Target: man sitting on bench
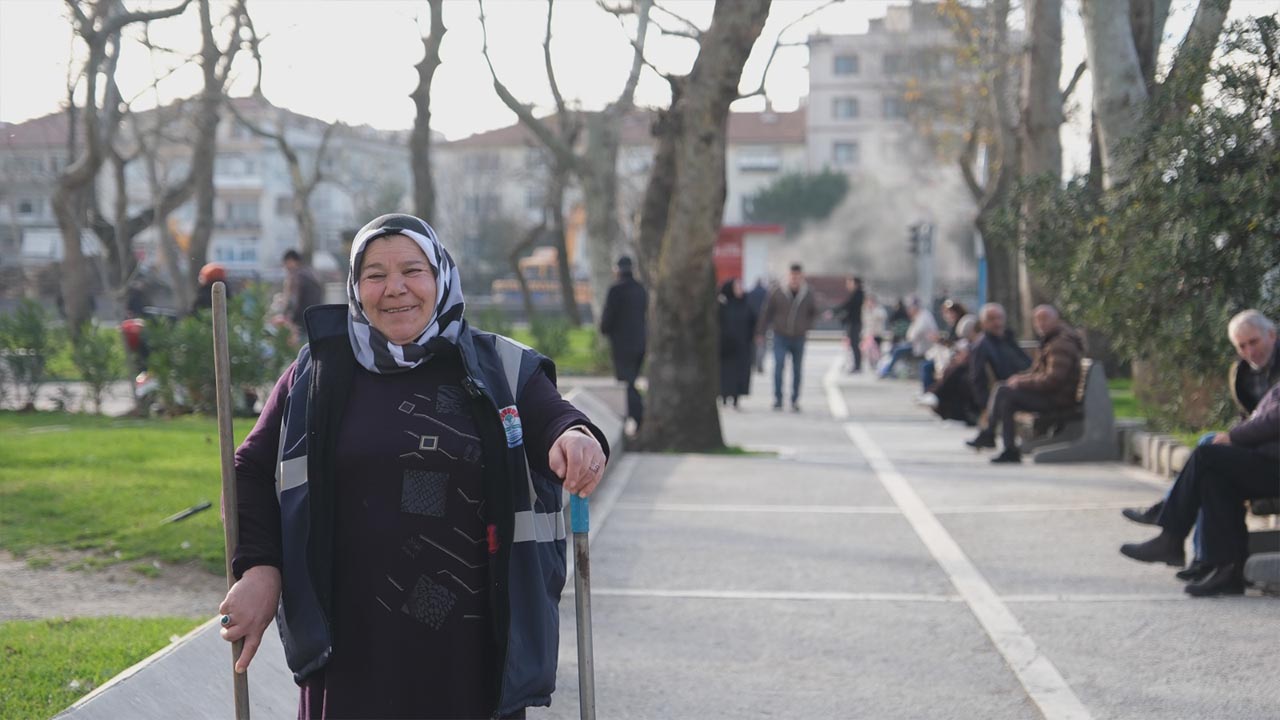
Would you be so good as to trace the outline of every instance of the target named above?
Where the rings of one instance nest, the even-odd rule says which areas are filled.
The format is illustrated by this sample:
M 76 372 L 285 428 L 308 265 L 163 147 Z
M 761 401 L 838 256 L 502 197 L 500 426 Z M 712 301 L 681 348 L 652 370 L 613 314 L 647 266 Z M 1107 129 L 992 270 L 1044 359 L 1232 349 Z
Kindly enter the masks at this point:
M 1017 445 L 1014 414 L 1020 411 L 1043 412 L 1068 409 L 1075 406 L 1084 344 L 1075 330 L 1062 321 L 1056 308 L 1043 304 L 1034 310 L 1033 322 L 1037 335 L 1041 337 L 1039 354 L 1029 370 L 1014 375 L 997 386 L 991 394 L 987 410 L 986 427 L 968 445 L 976 449 L 995 447 L 995 428 L 1000 426 L 1004 447 L 1004 452 L 992 459 L 992 463 L 1021 463 L 1021 453 Z
M 1229 321 L 1227 334 L 1240 359 L 1232 366 L 1228 379 L 1228 388 L 1238 409 L 1241 421 L 1247 419 L 1270 388 L 1280 383 L 1280 344 L 1274 323 L 1257 310 L 1250 309 L 1238 313 Z M 1203 560 L 1201 526 L 1198 522 L 1192 544 L 1195 554 L 1192 564 L 1176 573 L 1178 579 L 1186 581 L 1202 580 L 1210 568 Z M 1140 524 L 1157 525 L 1166 500 L 1162 500 L 1148 508 L 1124 508 L 1123 516 Z M 1210 442 L 1216 434 L 1210 433 L 1201 439 L 1200 445 Z M 1165 498 L 1177 493 L 1176 482 Z M 1280 487 L 1275 494 L 1280 497 Z
M 968 380 L 973 400 L 976 404 L 976 414 L 986 407 L 989 401 L 992 381 L 1004 381 L 1015 374 L 1026 370 L 1032 363 L 1031 359 L 1022 349 L 1012 331 L 1006 327 L 1006 312 L 1002 305 L 993 302 L 982 305 L 979 315 L 982 334 L 972 348 L 968 370 Z
M 1126 556 L 1145 562 L 1163 562 L 1169 565 L 1182 565 L 1184 561 L 1184 542 L 1202 509 L 1204 563 L 1208 568 L 1202 576 L 1185 587 L 1187 593 L 1197 597 L 1217 595 L 1243 594 L 1244 588 L 1243 570 L 1248 547 L 1243 501 L 1274 496 L 1280 491 L 1280 384 L 1267 393 L 1247 420 L 1225 433 L 1216 433 L 1210 443 L 1196 447 L 1181 472 L 1159 518 L 1161 534 L 1147 542 L 1122 545 L 1121 552 Z

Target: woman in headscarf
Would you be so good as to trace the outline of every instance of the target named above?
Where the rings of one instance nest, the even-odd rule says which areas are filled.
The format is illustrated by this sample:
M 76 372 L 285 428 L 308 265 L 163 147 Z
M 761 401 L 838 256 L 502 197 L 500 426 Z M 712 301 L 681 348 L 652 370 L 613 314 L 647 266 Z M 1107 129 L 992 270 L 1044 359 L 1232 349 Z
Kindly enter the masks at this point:
M 314 306 L 305 315 L 310 342 L 278 381 L 253 431 L 235 454 L 238 508 L 241 534 L 232 565 L 237 581 L 220 607 L 223 638 L 246 640 L 236 671 L 246 670 L 273 615 L 278 622 L 288 663 L 301 689 L 299 718 L 375 717 L 454 718 L 524 717 L 524 707 L 549 704 L 556 673 L 559 599 L 566 573 L 561 488 L 584 497 L 596 489 L 607 459 L 607 442 L 586 417 L 558 394 L 552 361 L 521 345 L 467 325 L 458 269 L 428 224 L 409 215 L 384 215 L 358 231 L 351 249 L 347 305 Z
M 749 394 L 751 369 L 754 358 L 754 347 L 753 336 L 757 318 L 746 299 L 740 280 L 735 278 L 725 282 L 718 292 L 720 340 L 719 344 L 720 366 L 720 396 L 722 404 L 738 408 L 740 396 Z

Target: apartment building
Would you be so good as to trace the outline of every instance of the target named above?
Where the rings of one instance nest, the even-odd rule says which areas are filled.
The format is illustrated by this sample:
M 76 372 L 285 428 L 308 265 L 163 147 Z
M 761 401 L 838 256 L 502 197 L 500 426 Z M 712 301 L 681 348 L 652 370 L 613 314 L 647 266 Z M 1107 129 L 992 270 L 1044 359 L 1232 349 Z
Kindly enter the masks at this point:
M 214 178 L 216 190 L 215 225 L 207 259 L 224 264 L 232 276 L 280 278 L 280 257 L 286 249 L 299 245 L 297 224 L 292 211 L 293 187 L 286 162 L 273 141 L 257 136 L 225 110 L 220 123 Z M 407 133 L 342 127 L 334 131 L 321 161 L 324 179 L 312 193 L 310 205 L 316 220 L 316 265 L 320 270 L 342 268 L 347 236 L 374 212 L 403 206 L 411 187 Z M 66 113 L 59 113 L 0 127 L 0 264 L 38 268 L 62 259 L 62 245 L 51 205 L 58 171 L 68 163 L 68 126 Z M 305 173 L 312 171 L 328 123 L 250 98 L 232 99 L 237 111 L 261 128 L 283 133 L 300 158 Z M 174 181 L 188 171 L 192 151 L 189 118 L 179 104 L 139 114 L 143 128 L 155 123 L 158 111 L 174 118 L 156 152 L 161 175 Z M 137 158 L 127 166 L 126 190 L 131 211 L 147 207 L 152 201 L 145 163 Z M 180 245 L 195 223 L 194 201 L 190 201 L 172 213 L 170 226 Z M 135 252 L 144 268 L 156 263 L 156 232 L 149 229 L 135 239 Z M 111 208 L 117 189 L 107 164 L 98 178 L 99 201 L 104 208 Z M 84 238 L 85 253 L 91 257 L 101 253 L 96 237 L 86 231 Z

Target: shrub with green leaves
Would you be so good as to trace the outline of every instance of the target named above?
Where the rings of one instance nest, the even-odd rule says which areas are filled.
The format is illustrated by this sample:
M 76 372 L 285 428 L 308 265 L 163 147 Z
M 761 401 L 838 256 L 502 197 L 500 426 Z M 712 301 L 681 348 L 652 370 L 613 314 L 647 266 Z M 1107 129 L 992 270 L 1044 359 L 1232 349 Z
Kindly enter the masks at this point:
M 101 413 L 102 396 L 107 385 L 126 376 L 122 341 L 116 329 L 99 327 L 87 322 L 79 332 L 79 340 L 70 344 L 70 354 L 80 378 L 86 385 L 96 413 Z
M 554 360 L 564 355 L 569 348 L 571 325 L 567 319 L 561 316 L 555 316 L 535 315 L 530 321 L 530 329 L 535 341 L 535 349 L 541 353 Z
M 14 390 L 15 399 L 20 407 L 33 407 L 40 386 L 46 378 L 46 365 L 54 349 L 49 319 L 42 306 L 31 300 L 23 300 L 12 314 L 0 317 L 0 355 L 2 355 L 8 380 Z
M 171 410 L 188 410 L 210 414 L 216 410 L 214 353 L 211 312 L 202 311 L 172 323 L 158 322 L 147 325 L 148 341 L 151 345 L 150 370 L 159 381 L 164 404 Z M 228 301 L 228 348 L 234 397 L 245 390 L 260 391 L 275 381 L 296 352 L 286 331 L 268 321 L 267 287 L 251 286 Z
M 1148 362 L 1165 424 L 1195 427 L 1224 422 L 1230 415 L 1222 378 L 1233 355 L 1226 337 L 1227 320 L 1242 309 L 1256 308 L 1274 319 L 1280 311 L 1280 95 L 1280 25 L 1273 16 L 1236 23 L 1226 32 L 1203 101 L 1186 118 L 1153 123 L 1128 184 L 1099 194 L 1081 180 L 1062 188 L 1033 185 L 1023 191 L 1037 193 L 1043 211 L 1033 221 L 1028 257 L 1032 267 L 1074 321 L 1105 332 L 1124 356 Z
M 510 337 L 513 331 L 513 324 L 505 313 L 497 308 L 487 308 L 477 312 L 474 318 L 469 318 L 478 329 Z

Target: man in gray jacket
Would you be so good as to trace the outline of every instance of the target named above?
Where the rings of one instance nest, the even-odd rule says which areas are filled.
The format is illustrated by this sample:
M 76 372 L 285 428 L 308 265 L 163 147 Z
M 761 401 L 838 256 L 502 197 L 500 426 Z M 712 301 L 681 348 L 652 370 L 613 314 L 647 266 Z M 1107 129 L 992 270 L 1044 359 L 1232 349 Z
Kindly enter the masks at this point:
M 802 266 L 798 263 L 792 263 L 787 284 L 772 291 L 766 300 L 760 314 L 756 330 L 757 342 L 762 342 L 766 331 L 772 330 L 774 359 L 774 410 L 782 409 L 783 393 L 783 370 L 787 354 L 792 358 L 791 410 L 799 412 L 798 398 L 801 384 L 803 352 L 807 332 L 812 326 L 818 312 L 813 292 L 805 282 Z

